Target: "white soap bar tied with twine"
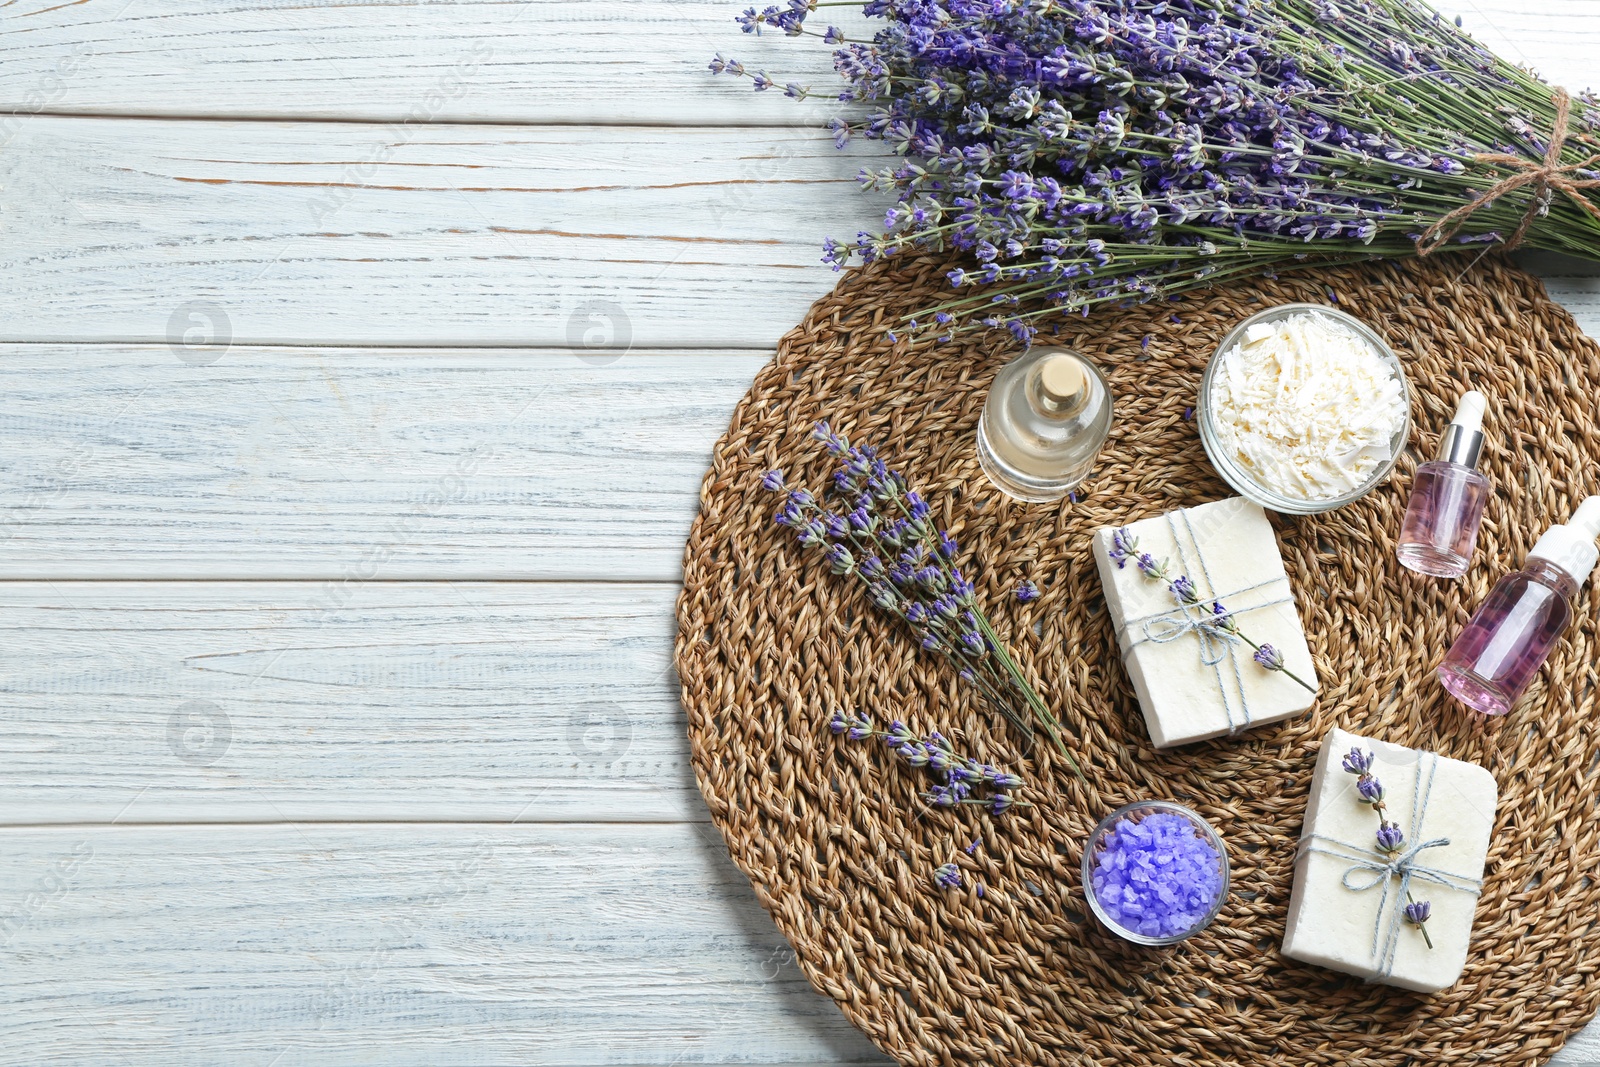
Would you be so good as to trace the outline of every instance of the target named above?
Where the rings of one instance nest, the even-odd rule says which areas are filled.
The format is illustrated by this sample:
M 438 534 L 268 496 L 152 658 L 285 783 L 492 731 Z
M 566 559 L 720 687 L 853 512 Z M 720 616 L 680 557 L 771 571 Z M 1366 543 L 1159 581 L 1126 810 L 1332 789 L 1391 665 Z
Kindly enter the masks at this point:
M 1298 853 L 1282 955 L 1411 991 L 1432 993 L 1455 984 L 1464 968 L 1497 805 L 1497 784 L 1482 766 L 1334 729 L 1324 739 L 1316 767 Z M 1385 822 L 1394 828 L 1383 841 L 1376 835 Z
M 1260 506 L 1236 497 L 1166 513 L 1122 527 L 1103 527 L 1094 534 L 1093 549 L 1118 643 L 1154 746 L 1164 748 L 1230 734 L 1300 714 L 1314 703 L 1318 681 L 1272 527 Z M 1262 662 L 1276 662 L 1281 669 L 1271 669 Z

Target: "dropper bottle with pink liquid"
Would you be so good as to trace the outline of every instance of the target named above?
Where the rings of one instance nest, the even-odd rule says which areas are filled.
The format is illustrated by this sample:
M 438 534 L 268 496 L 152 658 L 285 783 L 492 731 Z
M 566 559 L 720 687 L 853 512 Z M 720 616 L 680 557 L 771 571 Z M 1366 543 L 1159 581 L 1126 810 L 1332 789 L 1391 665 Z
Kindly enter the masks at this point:
M 1502 715 L 1511 710 L 1572 621 L 1571 599 L 1589 576 L 1600 554 L 1595 542 L 1600 536 L 1600 495 L 1586 498 L 1567 524 L 1552 526 L 1534 545 L 1522 570 L 1502 578 L 1475 612 L 1436 671 L 1445 688 L 1466 706 L 1488 715 Z

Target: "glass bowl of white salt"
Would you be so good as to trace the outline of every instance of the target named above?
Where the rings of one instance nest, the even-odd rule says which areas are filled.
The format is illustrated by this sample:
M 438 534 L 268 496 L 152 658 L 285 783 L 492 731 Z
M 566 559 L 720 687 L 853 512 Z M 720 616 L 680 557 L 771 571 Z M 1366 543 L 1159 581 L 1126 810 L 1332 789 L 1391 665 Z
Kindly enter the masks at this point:
M 1224 338 L 1211 359 L 1201 383 L 1198 414 L 1202 442 L 1213 465 L 1234 491 L 1265 508 L 1287 514 L 1316 514 L 1352 503 L 1387 481 L 1409 435 L 1411 397 L 1400 361 L 1382 338 L 1364 322 L 1335 308 L 1314 304 L 1284 304 L 1245 318 Z

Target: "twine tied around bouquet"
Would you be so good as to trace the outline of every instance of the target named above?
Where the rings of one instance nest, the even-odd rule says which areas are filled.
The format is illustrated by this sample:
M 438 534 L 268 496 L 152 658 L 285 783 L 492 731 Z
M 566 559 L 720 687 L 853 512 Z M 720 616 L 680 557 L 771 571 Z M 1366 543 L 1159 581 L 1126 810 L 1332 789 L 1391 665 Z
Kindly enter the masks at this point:
M 1578 179 L 1571 176 L 1600 160 L 1600 152 L 1574 164 L 1562 165 L 1559 159 L 1567 138 L 1571 109 L 1570 94 L 1559 86 L 1553 92 L 1556 114 L 1544 159 L 1537 161 L 1506 153 L 1477 153 L 1473 158 L 1480 163 L 1499 164 L 1514 168 L 1517 172 L 1501 180 L 1471 202 L 1455 209 L 1438 219 L 1416 238 L 1418 256 L 1429 256 L 1458 232 L 1472 214 L 1501 197 L 1529 185 L 1536 186 L 1535 195 L 1515 231 L 1501 243 L 1503 249 L 1512 250 L 1520 246 L 1534 220 L 1549 203 L 1556 192 L 1563 193 L 1596 219 L 1600 219 L 1600 207 L 1583 195 L 1581 190 L 1600 186 L 1600 179 Z

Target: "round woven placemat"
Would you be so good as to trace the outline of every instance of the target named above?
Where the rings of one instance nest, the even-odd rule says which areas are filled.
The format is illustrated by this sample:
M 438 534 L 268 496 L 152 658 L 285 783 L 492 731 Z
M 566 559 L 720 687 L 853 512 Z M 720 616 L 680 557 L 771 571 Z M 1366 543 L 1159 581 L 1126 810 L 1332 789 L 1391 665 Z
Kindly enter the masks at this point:
M 676 658 L 699 785 L 732 855 L 793 947 L 805 974 L 889 1055 L 915 1065 L 1333 1065 L 1542 1064 L 1600 1003 L 1594 799 L 1597 620 L 1600 596 L 1592 585 L 1579 595 L 1576 622 L 1524 704 L 1499 722 L 1468 717 L 1438 687 L 1431 670 L 1488 587 L 1598 483 L 1600 352 L 1532 278 L 1501 262 L 1441 257 L 1265 280 L 1067 324 L 1061 337 L 1105 368 L 1116 398 L 1116 425 L 1099 467 L 1075 503 L 1028 506 L 1007 499 L 987 483 L 974 457 L 973 434 L 988 384 L 1013 351 L 1005 337 L 913 349 L 885 338 L 899 318 L 947 291 L 938 260 L 912 259 L 853 272 L 783 339 L 718 442 L 687 551 Z M 1228 739 L 1155 752 L 1118 656 L 1088 544 L 1093 529 L 1227 496 L 1186 414 L 1211 351 L 1231 324 L 1268 303 L 1330 300 L 1376 326 L 1407 365 L 1417 430 L 1392 482 L 1357 504 L 1322 516 L 1273 519 L 1324 690 L 1311 714 Z M 1319 740 L 1332 725 L 1487 765 L 1500 785 L 1500 805 L 1466 972 L 1453 988 L 1431 998 L 1368 984 L 1279 955 L 1295 851 Z M 936 521 L 956 534 L 989 614 L 1072 734 L 1087 784 L 1039 744 L 1031 751 L 952 677 L 770 519 L 777 500 L 758 485 L 769 467 L 820 491 L 831 464 L 809 432 L 824 417 L 857 443 L 874 443 L 934 504 Z M 1106 811 L 1138 798 L 1173 798 L 1194 806 L 1218 827 L 1229 847 L 1234 888 L 1215 925 L 1178 947 L 1145 950 L 1118 940 L 1086 915 L 1079 871 L 1082 840 Z M 1415 468 L 1469 385 L 1491 398 L 1485 469 L 1495 484 L 1473 568 L 1460 583 L 1423 578 L 1398 566 L 1393 547 Z M 825 725 L 837 707 L 956 736 L 968 752 L 1024 774 L 1032 806 L 1002 815 L 929 809 L 917 796 L 928 783 L 876 744 L 835 738 Z M 961 890 L 935 888 L 931 872 L 954 857 L 965 874 Z M 1043 596 L 1023 605 L 1011 593 L 1021 579 L 1035 580 Z

